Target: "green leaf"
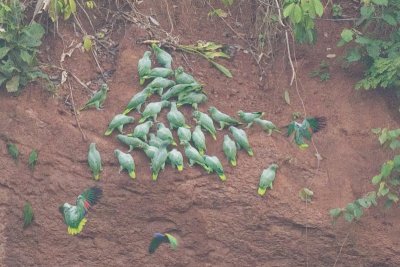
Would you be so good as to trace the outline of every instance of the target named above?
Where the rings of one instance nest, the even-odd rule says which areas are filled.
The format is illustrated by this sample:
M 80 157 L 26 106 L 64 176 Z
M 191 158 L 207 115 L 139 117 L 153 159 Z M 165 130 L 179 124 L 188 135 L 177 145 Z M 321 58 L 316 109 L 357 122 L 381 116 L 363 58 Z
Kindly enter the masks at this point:
M 226 76 L 230 78 L 232 78 L 233 77 L 231 73 L 227 68 L 222 65 L 221 65 L 214 61 L 210 61 L 211 64 L 213 65 L 221 72 Z
M 220 57 L 221 58 L 231 58 L 226 53 L 218 51 L 214 51 L 212 52 L 211 51 L 203 53 L 205 54 L 207 58 L 212 59 Z
M 391 200 L 396 203 L 399 201 L 399 198 L 397 194 L 396 193 L 390 192 L 387 196 L 387 198 Z
M 385 182 L 381 182 L 378 190 L 378 196 L 384 196 L 389 192 L 389 188 L 387 187 Z
M 314 6 L 315 12 L 320 18 L 323 14 L 324 8 L 320 0 L 312 0 Z
M 360 206 L 356 206 L 355 210 L 354 208 L 354 213 L 353 213 L 355 218 L 359 219 L 363 214 L 363 211 L 361 207 Z
M 20 77 L 19 75 L 17 75 L 13 76 L 8 82 L 7 80 L 6 86 L 7 92 L 17 92 L 19 87 Z
M 396 19 L 392 16 L 388 14 L 384 14 L 382 18 L 386 23 L 392 26 L 396 26 L 397 24 L 397 23 Z
M 32 64 L 33 59 L 33 55 L 32 55 L 25 50 L 21 50 L 20 54 L 20 58 L 29 65 Z
M 400 177 L 398 176 L 393 178 L 388 182 L 393 186 L 397 186 L 400 185 Z
M 382 180 L 382 174 L 380 174 L 375 176 L 372 178 L 372 182 L 375 186 L 376 185 Z
M 340 216 L 342 212 L 342 209 L 338 208 L 333 208 L 335 209 L 332 209 L 329 211 L 330 215 L 332 218 L 336 218 Z
M 345 212 L 344 215 L 345 220 L 349 222 L 352 222 L 354 218 L 354 217 L 353 213 Z
M 346 42 L 347 43 L 353 40 L 353 36 L 354 34 L 352 30 L 348 29 L 344 29 L 341 34 L 341 36 L 342 40 Z
M 9 154 L 14 160 L 18 160 L 19 154 L 19 153 L 18 149 L 16 145 L 12 143 L 7 143 L 7 149 Z
M 396 168 L 399 168 L 400 166 L 400 155 L 396 155 L 393 160 L 394 164 L 395 169 Z
M 388 0 L 372 0 L 373 3 L 377 5 L 382 5 L 387 6 L 388 4 Z
M 376 9 L 372 6 L 370 6 L 372 5 L 368 6 L 365 5 L 361 7 L 360 12 L 361 15 L 363 19 L 369 19 L 373 14 L 375 10 Z
M 22 33 L 19 39 L 19 45 L 28 46 L 26 47 L 34 48 L 40 46 L 42 42 L 41 43 L 41 38 L 42 38 L 45 32 L 43 27 L 39 24 L 35 22 L 33 22 L 33 23 L 25 27 L 22 31 Z
M 310 202 L 312 199 L 313 195 L 313 191 L 311 191 L 311 190 L 307 188 L 303 188 L 301 191 L 300 189 L 299 196 L 302 200 L 306 202 Z
M 365 198 L 361 198 L 357 200 L 357 203 L 364 208 L 369 208 L 371 204 L 369 200 Z
M 375 128 L 371 130 L 374 134 L 379 134 L 381 132 L 381 128 Z
M 303 13 L 301 8 L 300 5 L 296 4 L 294 8 L 292 13 L 291 18 L 294 23 L 298 23 L 302 20 L 303 16 Z
M 400 148 L 400 141 L 398 140 L 394 140 L 390 143 L 389 147 L 393 150 L 397 150 L 395 149 Z
M 87 35 L 83 37 L 83 46 L 85 51 L 88 52 L 91 50 L 92 46 L 92 41 L 90 37 L 91 36 L 87 36 Z
M 38 156 L 37 150 L 33 149 L 30 154 L 29 156 L 28 163 L 29 167 L 32 169 L 34 168 L 37 162 Z
M 222 2 L 225 6 L 229 6 L 233 5 L 234 1 L 235 0 L 221 0 Z
M 365 197 L 366 199 L 375 206 L 377 205 L 376 199 L 377 195 L 375 191 L 371 191 L 373 192 L 369 192 Z
M 388 177 L 391 173 L 394 167 L 394 162 L 391 160 L 387 162 L 382 165 L 381 172 L 382 177 L 384 178 Z
M 76 13 L 76 4 L 75 0 L 69 0 L 69 3 L 70 9 L 72 13 Z
M 283 13 L 283 15 L 285 18 L 290 16 L 292 13 L 295 5 L 297 4 L 294 3 L 292 3 L 290 4 L 284 8 Z
M 0 59 L 4 58 L 8 53 L 11 49 L 10 47 L 1 47 L 0 50 Z
M 211 11 L 208 14 L 209 17 L 216 16 L 223 18 L 226 18 L 228 15 L 228 13 L 221 9 L 215 9 Z

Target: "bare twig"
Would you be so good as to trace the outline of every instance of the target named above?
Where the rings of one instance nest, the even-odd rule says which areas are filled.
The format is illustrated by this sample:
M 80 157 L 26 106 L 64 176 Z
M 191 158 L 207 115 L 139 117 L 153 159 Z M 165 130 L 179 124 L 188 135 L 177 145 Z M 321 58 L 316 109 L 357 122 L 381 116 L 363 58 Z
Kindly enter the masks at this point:
M 82 136 L 82 140 L 85 141 L 87 140 L 86 136 L 81 127 L 79 120 L 77 116 L 77 113 L 74 101 L 72 89 L 70 82 L 68 80 L 68 85 L 70 93 L 71 102 L 75 119 L 78 127 L 80 131 Z
M 350 232 L 350 229 L 349 231 L 345 237 L 345 238 L 341 246 L 338 254 L 335 260 L 333 267 L 336 267 L 336 265 L 338 261 L 341 254 L 343 248 L 349 236 Z
M 171 35 L 174 29 L 174 25 L 169 11 L 169 8 L 167 0 L 164 0 L 165 3 L 167 8 L 167 13 L 171 27 L 169 34 L 170 33 Z

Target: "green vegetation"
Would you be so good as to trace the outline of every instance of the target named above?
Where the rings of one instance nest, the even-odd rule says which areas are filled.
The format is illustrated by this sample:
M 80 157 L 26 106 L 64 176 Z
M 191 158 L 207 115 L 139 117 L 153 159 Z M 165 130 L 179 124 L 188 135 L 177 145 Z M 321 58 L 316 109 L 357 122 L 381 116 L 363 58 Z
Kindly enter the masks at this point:
M 340 4 L 333 4 L 332 9 L 332 17 L 335 18 L 342 18 L 343 14 L 343 10 Z
M 318 65 L 320 66 L 316 69 L 310 72 L 309 76 L 313 78 L 314 77 L 319 77 L 320 79 L 320 81 L 326 81 L 330 79 L 330 77 L 329 64 L 324 60 Z
M 37 66 L 37 62 L 36 57 L 37 49 L 41 44 L 41 40 L 44 35 L 44 28 L 39 24 L 34 22 L 28 25 L 23 24 L 23 12 L 21 4 L 16 0 L 10 0 L 0 4 L 0 87 L 4 85 L 8 92 L 17 92 L 28 83 L 39 78 L 48 78 Z

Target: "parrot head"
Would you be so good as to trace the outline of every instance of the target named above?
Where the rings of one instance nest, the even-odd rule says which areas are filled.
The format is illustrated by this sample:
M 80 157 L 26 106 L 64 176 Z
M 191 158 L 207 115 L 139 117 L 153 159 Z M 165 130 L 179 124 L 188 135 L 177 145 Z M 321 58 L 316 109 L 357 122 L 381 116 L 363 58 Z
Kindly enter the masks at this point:
M 271 164 L 270 167 L 271 170 L 276 171 L 276 170 L 278 167 L 278 165 L 276 164 Z
M 108 91 L 109 89 L 107 84 L 103 83 L 100 88 L 100 90 L 104 93 Z
M 216 108 L 212 106 L 212 108 L 211 106 L 208 110 L 211 114 L 215 112 L 216 110 Z
M 95 143 L 91 143 L 90 146 L 90 150 L 96 149 L 96 144 Z
M 162 107 L 169 107 L 170 106 L 170 102 L 166 100 L 163 100 L 162 103 Z
M 240 116 L 244 113 L 242 110 L 240 110 L 236 113 Z
M 160 123 L 157 124 L 157 129 L 161 129 L 166 127 L 165 126 L 164 124 L 160 122 Z
M 115 149 L 114 152 L 114 154 L 117 158 L 121 152 L 119 149 Z
M 184 70 L 182 66 L 178 67 L 175 71 L 175 74 L 179 74 L 183 73 Z
M 197 111 L 193 111 L 192 114 L 194 118 L 198 119 L 200 116 L 200 115 L 199 111 L 195 110 Z
M 60 205 L 59 207 L 59 211 L 63 216 L 64 214 L 64 205 Z
M 149 51 L 145 51 L 144 56 L 145 57 L 150 57 L 151 56 L 151 52 Z

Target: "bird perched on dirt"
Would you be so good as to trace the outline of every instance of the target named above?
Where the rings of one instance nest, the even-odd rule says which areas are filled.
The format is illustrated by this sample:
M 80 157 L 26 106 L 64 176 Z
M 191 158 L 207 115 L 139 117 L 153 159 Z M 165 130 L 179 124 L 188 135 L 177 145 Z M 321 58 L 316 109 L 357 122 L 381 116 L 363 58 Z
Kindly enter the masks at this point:
M 208 110 L 211 116 L 214 121 L 220 124 L 220 126 L 219 130 L 222 130 L 225 126 L 229 126 L 233 125 L 236 126 L 242 123 L 240 123 L 240 122 L 228 115 L 220 111 L 216 108 L 214 107 L 210 107 Z
M 166 68 L 152 68 L 149 73 L 142 77 L 141 82 L 140 80 L 140 85 L 143 85 L 145 81 L 145 80 L 154 78 L 158 78 L 158 77 L 162 78 L 166 78 L 172 76 L 174 73 L 172 69 Z
M 157 44 L 153 43 L 152 46 L 152 48 L 155 54 L 157 62 L 163 67 L 171 69 L 172 67 L 172 62 L 173 60 L 171 55 L 165 51 L 160 48 Z
M 122 143 L 129 146 L 129 148 L 128 152 L 132 151 L 133 149 L 138 148 L 142 149 L 145 147 L 146 143 L 144 143 L 141 139 L 134 137 L 130 137 L 125 135 L 119 134 L 118 136 L 117 134 L 117 139 Z
M 185 150 L 185 154 L 189 161 L 189 166 L 194 166 L 192 165 L 197 164 L 201 166 L 208 172 L 210 172 L 210 168 L 205 164 L 205 160 L 204 159 L 196 149 L 189 144 L 188 142 L 184 144 Z
M 168 160 L 172 166 L 178 169 L 178 171 L 182 171 L 183 169 L 183 158 L 182 154 L 178 150 L 174 149 L 168 153 Z
M 207 114 L 199 111 L 193 111 L 192 115 L 197 124 L 199 125 L 206 130 L 211 134 L 214 140 L 216 140 L 216 130 L 214 126 L 213 121 Z
M 223 151 L 228 160 L 232 166 L 236 166 L 237 164 L 237 148 L 235 142 L 227 135 L 224 136 L 223 147 Z
M 114 152 L 114 154 L 117 158 L 119 162 L 120 166 L 119 173 L 123 170 L 127 170 L 131 178 L 134 179 L 136 178 L 135 167 L 135 163 L 133 157 L 129 154 L 123 152 L 117 149 L 115 149 Z
M 149 253 L 152 254 L 153 254 L 162 243 L 169 243 L 172 249 L 176 249 L 178 245 L 178 243 L 177 239 L 170 234 L 167 234 L 155 233 L 150 243 L 149 249 Z
M 190 84 L 177 84 L 169 88 L 161 97 L 162 100 L 167 100 L 170 98 L 174 97 L 181 96 L 181 98 L 185 95 L 189 94 L 191 92 L 197 92 L 202 90 L 202 86 L 196 83 L 192 83 Z
M 249 128 L 253 123 L 256 118 L 261 118 L 264 114 L 264 112 L 245 112 L 241 110 L 239 110 L 237 114 L 239 114 L 238 115 L 242 121 L 248 124 L 246 127 L 247 128 Z
M 149 145 L 145 143 L 145 145 L 143 149 L 143 150 L 148 158 L 151 159 L 153 158 L 158 149 L 159 148 L 151 145 Z
M 249 155 L 252 156 L 254 155 L 253 151 L 250 145 L 246 134 L 244 130 L 236 128 L 237 127 L 231 126 L 230 125 L 229 129 L 231 132 L 232 133 L 237 145 L 237 148 L 240 149 L 242 148 L 246 150 Z
M 102 190 L 97 187 L 91 187 L 83 192 L 82 194 L 77 197 L 76 204 L 75 206 L 68 203 L 63 204 L 58 208 L 63 217 L 65 223 L 68 227 L 68 233 L 71 235 L 75 235 L 81 232 L 83 228 L 87 221 L 85 217 L 88 211 L 91 206 L 95 205 L 102 195 Z
M 17 147 L 14 143 L 9 143 L 11 142 L 7 143 L 7 150 L 10 156 L 17 162 L 19 157 L 19 151 Z
M 182 65 L 175 70 L 175 79 L 177 84 L 191 84 L 193 83 L 198 84 L 198 83 L 194 78 L 193 76 L 189 74 L 184 72 Z
M 123 112 L 124 115 L 128 114 L 131 110 L 135 109 L 140 113 L 141 106 L 143 105 L 149 96 L 150 94 L 150 92 L 145 92 L 147 91 L 143 90 L 134 95 L 131 99 L 127 105 L 127 106 Z
M 138 124 L 134 129 L 133 133 L 126 135 L 129 136 L 139 138 L 146 142 L 147 142 L 147 136 L 150 130 L 154 123 L 152 121 L 148 121 L 141 124 Z
M 168 88 L 175 85 L 175 81 L 160 77 L 158 77 L 148 84 L 144 90 L 145 91 L 149 94 L 151 95 L 155 93 L 156 91 L 160 96 L 163 94 L 163 90 L 166 88 Z
M 216 172 L 221 180 L 224 181 L 226 180 L 226 176 L 225 176 L 223 168 L 221 163 L 219 159 L 215 156 L 206 156 L 208 155 L 204 156 L 205 163 L 210 170 Z
M 125 114 L 117 114 L 111 121 L 105 133 L 106 136 L 109 136 L 113 132 L 116 127 L 119 132 L 119 133 L 123 134 L 123 126 L 126 124 L 135 122 L 134 121 L 134 117 L 123 115 Z
M 159 148 L 160 148 L 163 141 L 153 133 L 150 133 L 149 136 L 149 145 L 152 146 Z
M 278 128 L 271 121 L 265 120 L 258 118 L 257 118 L 253 120 L 256 124 L 260 125 L 263 130 L 267 132 L 268 132 L 268 136 L 272 136 L 271 135 L 273 131 L 280 132 Z
M 275 179 L 276 173 L 278 166 L 277 164 L 272 164 L 266 169 L 264 169 L 260 177 L 259 185 L 258 190 L 258 194 L 261 196 L 265 195 L 267 188 L 273 189 L 273 183 Z
M 143 123 L 145 121 L 149 118 L 152 118 L 154 122 L 157 122 L 157 116 L 161 111 L 162 108 L 169 107 L 171 102 L 163 100 L 165 101 L 155 102 L 149 103 L 144 110 L 142 114 L 142 118 L 139 121 L 139 123 Z
M 163 141 L 167 141 L 169 145 L 170 144 L 171 144 L 175 146 L 177 145 L 175 141 L 174 140 L 172 133 L 170 129 L 166 127 L 165 126 L 163 123 L 158 123 L 157 126 L 157 137 L 161 139 Z
M 181 145 L 185 144 L 186 142 L 190 142 L 191 138 L 192 135 L 190 130 L 186 128 L 182 127 L 179 127 L 177 131 L 177 134 Z
M 285 126 L 288 128 L 287 135 L 288 137 L 292 135 L 294 132 L 294 140 L 297 145 L 301 148 L 307 148 L 308 146 L 309 145 L 304 142 L 304 138 L 308 140 L 311 140 L 313 134 L 319 131 L 325 127 L 326 125 L 326 118 L 324 117 L 306 117 L 301 124 L 295 121 L 292 121 L 289 125 Z
M 143 56 L 138 62 L 138 72 L 140 81 L 140 85 L 142 85 L 144 83 L 146 75 L 147 75 L 150 73 L 151 67 L 151 60 L 150 55 L 151 57 L 151 52 L 146 50 Z
M 200 154 L 201 155 L 203 156 L 205 154 L 206 150 L 205 136 L 201 129 L 201 126 L 197 125 L 194 130 L 192 134 L 192 140 L 195 146 L 198 150 Z
M 99 152 L 96 148 L 96 144 L 95 143 L 91 143 L 89 147 L 88 156 L 88 163 L 91 170 L 94 178 L 95 180 L 99 180 L 100 178 L 100 172 L 103 170 L 101 161 L 101 157 Z
M 24 223 L 23 228 L 27 228 L 31 224 L 34 219 L 34 215 L 32 207 L 30 203 L 28 202 L 27 201 L 24 205 L 23 212 L 23 217 Z
M 198 109 L 198 105 L 207 101 L 207 97 L 204 93 L 190 92 L 189 94 L 179 95 L 179 96 L 177 104 L 178 107 L 185 105 L 190 105 L 195 109 L 197 110 Z
M 97 110 L 101 110 L 103 107 L 103 105 L 107 97 L 107 93 L 109 89 L 107 84 L 102 84 L 99 90 L 93 94 L 93 95 L 86 104 L 79 109 L 79 111 L 81 111 L 87 108 L 94 107 L 96 107 Z
M 158 177 L 159 172 L 165 168 L 165 163 L 168 157 L 168 154 L 167 147 L 169 144 L 169 142 L 165 141 L 163 141 L 160 147 L 159 147 L 151 161 L 152 179 L 154 181 L 156 181 Z
M 182 112 L 181 112 L 177 109 L 176 102 L 171 102 L 171 108 L 167 115 L 167 119 L 168 119 L 170 125 L 170 129 L 178 128 L 181 127 L 190 128 L 190 126 L 186 124 L 185 119 L 185 118 Z

